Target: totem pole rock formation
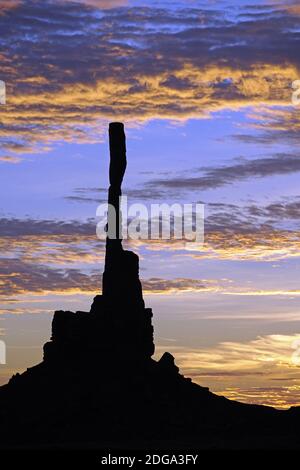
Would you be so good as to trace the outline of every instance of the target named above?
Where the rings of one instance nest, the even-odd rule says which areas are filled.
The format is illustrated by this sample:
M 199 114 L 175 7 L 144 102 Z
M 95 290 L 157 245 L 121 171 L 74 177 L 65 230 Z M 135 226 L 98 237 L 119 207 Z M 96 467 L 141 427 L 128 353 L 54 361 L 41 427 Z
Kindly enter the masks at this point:
M 169 447 L 171 442 L 178 448 L 228 448 L 251 442 L 261 444 L 260 436 L 268 435 L 270 446 L 277 447 L 284 435 L 285 442 L 297 444 L 298 426 L 298 413 L 282 413 L 270 408 L 241 404 L 216 395 L 181 375 L 172 355 L 165 352 L 159 361 L 153 360 L 154 347 L 151 309 L 145 307 L 139 275 L 139 258 L 133 252 L 124 250 L 122 245 L 120 200 L 122 183 L 126 167 L 126 146 L 123 123 L 112 123 L 109 128 L 110 146 L 110 183 L 108 198 L 111 210 L 108 215 L 105 264 L 102 294 L 95 297 L 90 312 L 56 311 L 53 318 L 51 340 L 44 345 L 44 358 L 41 363 L 13 376 L 7 385 L 0 387 L 0 448 L 11 447 L 70 447 L 105 448 L 108 442 L 114 445 L 146 446 L 149 439 L 158 446 L 165 441 Z M 117 214 L 116 237 L 112 236 L 109 227 L 113 213 Z
M 114 210 L 108 211 L 108 216 L 105 263 L 102 294 L 95 297 L 90 313 L 80 312 L 75 313 L 60 311 L 55 312 L 52 330 L 52 340 L 44 346 L 44 361 L 61 360 L 66 354 L 68 358 L 80 355 L 80 361 L 91 349 L 112 360 L 113 357 L 124 358 L 129 362 L 142 363 L 150 359 L 154 352 L 153 329 L 151 321 L 152 315 L 152 309 L 145 308 L 139 276 L 139 258 L 135 253 L 122 249 L 122 234 L 120 204 L 121 188 L 126 166 L 126 148 L 124 128 L 123 123 L 111 123 L 109 128 L 110 158 L 108 204 Z M 110 237 L 109 224 L 115 225 L 116 238 Z M 81 351 L 84 344 L 85 351 Z

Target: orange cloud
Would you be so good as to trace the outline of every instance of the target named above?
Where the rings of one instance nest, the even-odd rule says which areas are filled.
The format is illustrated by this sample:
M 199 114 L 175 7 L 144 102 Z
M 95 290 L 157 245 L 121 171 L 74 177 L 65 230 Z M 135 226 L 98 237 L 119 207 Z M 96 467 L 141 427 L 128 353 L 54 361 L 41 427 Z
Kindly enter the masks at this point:
M 274 335 L 262 336 L 247 342 L 224 342 L 205 348 L 191 349 L 187 347 L 179 347 L 171 343 L 160 345 L 158 354 L 167 348 L 174 355 L 181 370 L 185 375 L 190 376 L 201 385 L 208 385 L 214 391 L 229 398 L 245 402 L 274 406 L 280 408 L 287 408 L 300 405 L 300 372 L 299 368 L 300 348 L 300 333 L 291 335 Z M 252 386 L 255 379 L 255 387 Z
M 1 157 L 0 155 L 0 162 L 11 163 L 16 164 L 14 163 L 19 163 L 21 160 L 22 159 L 15 156 L 2 155 Z
M 83 3 L 87 5 L 93 6 L 102 9 L 108 9 L 115 8 L 117 7 L 126 5 L 128 2 L 128 0 L 60 0 L 58 1 L 65 2 L 70 1 L 79 3 Z
M 37 85 L 41 83 L 41 77 L 30 77 L 32 89 L 37 88 L 37 92 L 20 94 L 8 91 L 7 105 L 0 108 L 0 116 L 3 123 L 0 136 L 4 140 L 19 139 L 23 144 L 23 153 L 49 151 L 56 142 L 94 143 L 102 141 L 108 120 L 123 120 L 125 115 L 129 126 L 138 123 L 144 123 L 152 119 L 165 119 L 181 121 L 194 118 L 208 118 L 212 113 L 227 109 L 238 110 L 245 108 L 259 106 L 286 106 L 291 100 L 290 83 L 300 75 L 294 66 L 253 65 L 251 71 L 236 70 L 229 67 L 216 67 L 198 68 L 187 63 L 182 63 L 179 69 L 171 74 L 174 78 L 183 81 L 188 80 L 191 86 L 186 88 L 178 89 L 162 84 L 167 82 L 170 72 L 163 72 L 157 75 L 135 74 L 136 91 L 132 92 L 132 84 L 114 75 L 90 85 L 77 83 L 63 86 L 59 90 L 44 92 Z M 230 78 L 235 93 L 221 92 L 217 98 L 215 85 L 223 81 L 224 77 Z M 26 126 L 23 122 L 30 122 L 30 126 Z M 39 133 L 40 128 L 48 131 Z M 112 50 L 112 55 L 118 53 Z M 173 106 L 177 102 L 181 105 Z
M 166 241 L 160 240 L 152 240 L 144 241 L 142 240 L 130 241 L 130 245 L 137 249 L 144 247 L 151 251 L 167 251 L 179 256 L 188 256 L 197 259 L 245 260 L 260 261 L 277 261 L 282 259 L 297 258 L 300 256 L 300 231 L 275 230 L 260 230 L 247 233 L 243 233 L 238 231 L 233 231 L 229 234 L 220 230 L 206 232 L 204 245 L 193 242 L 189 242 L 174 239 Z
M 47 4 L 40 4 L 37 12 L 35 2 L 30 3 L 28 13 L 36 18 L 31 31 L 34 43 L 39 44 L 38 49 L 29 43 L 24 47 L 22 21 L 23 9 L 20 13 L 18 34 L 12 34 L 9 28 L 4 36 L 6 43 L 2 59 L 1 78 L 7 83 L 7 105 L 0 107 L 1 130 L 0 135 L 3 145 L 15 140 L 20 147 L 11 148 L 12 155 L 22 147 L 25 153 L 47 151 L 59 142 L 95 143 L 101 140 L 108 120 L 126 118 L 129 125 L 141 124 L 153 119 L 167 119 L 178 122 L 193 118 L 208 118 L 215 112 L 227 109 L 237 110 L 263 106 L 287 106 L 291 100 L 291 82 L 299 78 L 299 64 L 291 48 L 298 48 L 293 31 L 288 34 L 290 15 L 283 9 L 280 23 L 276 7 L 268 20 L 267 26 L 276 38 L 282 38 L 282 48 L 277 48 L 265 37 L 266 19 L 259 9 L 255 14 L 260 15 L 260 21 L 234 22 L 229 27 L 223 11 L 214 10 L 218 26 L 209 18 L 195 16 L 192 9 L 178 12 L 166 9 L 160 10 L 159 21 L 156 8 L 126 8 L 115 15 L 107 9 L 101 16 L 93 15 L 79 4 L 63 1 L 60 8 L 52 8 Z M 104 8 L 125 4 L 123 0 L 82 0 L 83 3 Z M 53 45 L 51 49 L 42 32 L 45 16 Z M 18 45 L 18 59 L 10 54 L 12 44 Z M 63 30 L 59 27 L 62 13 L 66 19 Z M 176 31 L 180 21 L 185 31 Z M 7 23 L 15 19 L 9 13 Z M 86 27 L 82 31 L 83 13 Z M 198 25 L 207 26 L 208 31 Z
M 1 0 L 0 7 L 0 15 L 7 11 L 8 10 L 16 8 L 21 4 L 23 0 Z

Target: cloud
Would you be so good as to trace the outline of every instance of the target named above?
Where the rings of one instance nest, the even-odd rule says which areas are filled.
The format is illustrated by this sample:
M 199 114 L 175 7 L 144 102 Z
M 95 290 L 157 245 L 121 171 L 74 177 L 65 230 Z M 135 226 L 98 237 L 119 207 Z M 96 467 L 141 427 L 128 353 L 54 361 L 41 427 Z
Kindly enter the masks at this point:
M 222 282 L 216 280 L 203 280 L 187 278 L 164 279 L 160 278 L 149 278 L 151 279 L 142 280 L 143 290 L 146 294 L 150 293 L 165 294 L 173 294 L 187 292 L 217 292 L 221 290 L 221 286 Z M 222 283 L 225 284 L 225 281 Z
M 40 264 L 42 260 L 38 260 L 25 258 L 6 258 L 2 257 L 0 260 L 0 298 L 5 299 L 22 295 L 45 295 L 51 293 L 55 295 L 85 294 L 92 295 L 96 295 L 101 289 L 102 276 L 100 272 L 100 267 L 86 271 L 87 263 L 85 257 L 82 261 L 86 263 L 85 272 L 77 268 L 57 267 L 53 266 L 53 262 L 49 264 Z M 187 278 L 176 278 L 171 280 L 159 278 L 150 278 L 142 281 L 144 293 L 169 294 L 188 292 L 215 292 L 219 290 L 218 284 L 218 280 L 199 280 Z M 52 257 L 52 253 L 48 253 L 49 258 Z M 68 257 L 65 264 L 67 265 L 68 261 Z
M 77 236 L 32 237 L 9 237 L 0 239 L 0 295 L 3 301 L 21 295 L 44 295 L 51 292 L 56 295 L 70 295 L 76 293 L 94 295 L 99 291 L 101 284 L 101 269 L 104 265 L 104 245 L 91 237 Z M 234 296 L 278 296 L 299 297 L 300 289 L 276 288 L 260 288 L 234 283 L 228 279 L 195 279 L 187 277 L 181 277 L 170 279 L 158 277 L 151 277 L 142 280 L 144 294 L 159 294 L 170 295 L 188 293 L 215 293 Z M 235 239 L 232 246 L 208 247 L 201 253 L 194 251 L 182 251 L 179 246 L 173 248 L 173 254 L 176 260 L 176 251 L 180 252 L 182 256 L 198 259 L 215 258 L 219 259 L 276 260 L 293 256 L 288 250 L 271 248 L 268 254 L 268 247 L 262 247 L 260 253 L 256 243 L 250 248 L 237 247 L 237 243 Z M 159 250 L 164 251 L 168 248 L 168 243 L 160 242 Z M 142 246 L 152 250 L 151 243 L 144 242 Z M 299 256 L 299 246 L 298 251 L 294 256 Z
M 172 198 L 176 199 L 185 193 L 199 191 L 203 191 L 215 189 L 228 185 L 237 184 L 244 181 L 253 179 L 293 174 L 300 171 L 300 154 L 294 153 L 276 153 L 271 157 L 267 157 L 252 159 L 238 158 L 232 164 L 213 167 L 192 168 L 192 176 L 190 176 L 191 171 L 184 171 L 171 177 L 162 177 L 148 180 L 139 188 L 125 188 L 122 193 L 130 199 L 137 199 L 140 201 L 170 200 Z M 100 203 L 106 201 L 106 188 L 76 188 L 72 194 L 65 197 L 69 201 L 89 203 L 91 202 Z M 281 206 L 281 216 L 285 212 L 284 218 L 290 218 L 292 210 L 295 213 L 300 201 L 288 204 L 271 205 L 264 209 L 264 213 L 265 217 L 272 217 L 276 215 L 275 213 L 276 209 L 278 218 L 279 212 Z M 252 206 L 251 208 L 246 208 L 248 215 L 263 215 L 263 209 Z M 231 205 L 231 207 L 227 206 L 231 213 L 237 210 L 236 206 Z M 244 218 L 243 223 L 246 227 L 248 219 Z
M 6 237 L 0 239 L 0 252 L 12 258 L 16 256 L 23 261 L 27 263 L 41 263 L 50 266 L 60 266 L 81 265 L 85 264 L 86 267 L 96 264 L 100 264 L 104 258 L 104 247 L 103 242 L 99 241 L 95 236 L 91 237 L 76 235 L 72 236 L 60 235 L 47 236 L 42 236 Z
M 107 188 L 75 188 L 72 194 L 65 197 L 66 200 L 75 202 L 84 203 L 90 203 L 90 202 L 99 204 L 107 201 Z M 139 201 L 152 200 L 161 200 L 165 198 L 170 197 L 170 189 L 162 189 L 156 188 L 155 192 L 150 188 L 144 185 L 143 187 L 139 188 L 126 188 L 122 189 L 122 194 L 131 200 L 134 199 Z M 176 197 L 177 192 L 175 190 L 172 196 Z
M 0 162 L 11 163 L 16 164 L 14 163 L 19 163 L 21 160 L 21 158 L 15 156 L 1 155 L 0 158 Z
M 299 202 L 296 198 L 262 206 L 249 205 L 244 207 L 222 204 L 212 204 L 208 206 L 205 224 L 205 244 L 201 245 L 183 240 L 129 240 L 127 247 L 144 255 L 146 249 L 148 258 L 160 252 L 161 257 L 172 256 L 175 261 L 179 255 L 183 259 L 194 259 L 266 261 L 276 261 L 286 259 L 298 258 L 300 251 L 300 233 L 299 228 L 284 229 L 280 227 L 281 219 L 298 221 Z M 104 242 L 96 237 L 96 220 L 76 221 L 0 218 L 0 255 L 4 258 L 16 258 L 25 263 L 38 264 L 56 268 L 98 269 L 104 259 Z M 231 292 L 237 295 L 298 295 L 292 290 L 266 287 L 260 292 L 255 288 L 250 292 L 242 286 L 222 285 L 208 285 L 204 283 L 205 287 L 220 292 Z M 182 281 L 181 290 L 201 290 L 201 280 Z M 163 290 L 163 280 L 159 280 L 156 286 L 158 290 Z M 176 290 L 176 285 L 169 282 L 167 291 Z M 155 283 L 153 279 L 151 291 L 155 291 Z M 181 286 L 177 285 L 179 291 Z
M 148 257 L 151 252 L 166 252 L 174 256 L 189 257 L 200 260 L 211 259 L 219 260 L 275 261 L 294 258 L 298 258 L 300 253 L 300 230 L 296 228 L 285 229 L 280 226 L 276 227 L 278 219 L 267 221 L 255 216 L 249 212 L 254 209 L 254 205 L 238 208 L 224 205 L 223 210 L 207 214 L 205 221 L 205 231 L 204 244 L 171 238 L 170 240 L 138 240 L 129 242 L 136 249 L 148 249 Z M 268 206 L 264 208 L 255 207 L 257 211 L 268 212 Z
M 293 106 L 286 106 L 270 108 L 263 106 L 254 109 L 248 113 L 248 118 L 249 132 L 242 132 L 235 134 L 232 138 L 245 143 L 260 143 L 266 145 L 272 145 L 277 143 L 298 146 L 299 142 L 300 122 L 300 105 Z
M 39 219 L 28 218 L 24 219 L 2 217 L 0 227 L 0 237 L 12 237 L 38 235 L 40 236 L 45 235 L 72 235 L 76 236 L 81 235 L 86 235 L 88 236 L 95 235 L 96 231 L 96 226 L 94 220 L 80 221 L 73 220 L 67 221 L 63 220 Z
M 297 1 L 293 0 L 288 0 L 284 3 L 286 4 L 282 7 L 284 8 L 289 12 L 296 15 L 300 15 L 300 7 Z
M 73 293 L 94 294 L 100 289 L 101 283 L 100 267 L 104 265 L 105 246 L 104 242 L 97 239 L 95 222 L 88 220 L 84 222 L 76 221 L 42 220 L 29 219 L 1 218 L 0 223 L 0 295 L 5 299 L 27 294 L 37 294 L 44 295 L 48 293 L 69 295 Z M 220 282 L 212 280 L 202 280 L 188 278 L 166 279 L 155 277 L 143 280 L 144 293 L 161 293 L 168 294 L 178 292 L 201 291 L 218 291 Z
M 177 176 L 172 178 L 158 179 L 153 180 L 146 183 L 146 187 L 155 188 L 154 187 L 185 191 L 203 190 L 214 189 L 219 187 L 253 178 L 260 178 L 278 175 L 282 175 L 294 173 L 300 171 L 300 156 L 292 154 L 278 154 L 271 158 L 262 158 L 250 160 L 245 160 L 231 165 L 212 168 L 207 168 L 199 169 L 198 172 L 202 172 L 202 175 L 196 176 Z M 198 170 L 194 170 L 194 174 Z
M 0 6 L 0 15 L 2 15 L 8 10 L 17 8 L 22 2 L 24 0 L 2 0 Z
M 0 296 L 13 296 L 29 294 L 36 294 L 45 295 L 51 292 L 58 294 L 93 293 L 100 289 L 100 273 L 85 274 L 77 269 L 59 269 L 41 265 L 23 262 L 22 260 L 15 258 L 0 258 Z
M 29 0 L 0 17 L 3 45 L 1 77 L 7 84 L 7 105 L 0 107 L 0 139 L 4 145 L 10 145 L 12 154 L 23 146 L 24 153 L 47 151 L 59 142 L 95 143 L 101 141 L 109 119 L 126 119 L 128 123 L 143 122 L 156 118 L 179 120 L 208 117 L 213 113 L 227 109 L 238 109 L 263 105 L 283 107 L 290 103 L 290 83 L 299 76 L 299 61 L 298 46 L 294 31 L 298 24 L 298 17 L 284 9 L 270 8 L 268 14 L 260 9 L 237 9 L 240 14 L 248 13 L 247 22 L 242 15 L 230 20 L 221 9 L 177 8 L 170 9 L 143 7 L 103 10 L 100 15 L 83 3 L 64 2 L 58 9 L 55 2 Z M 28 17 L 32 18 L 28 35 Z
M 81 3 L 102 9 L 110 9 L 126 5 L 129 2 L 126 0 L 58 0 L 59 2 L 64 3 L 68 1 L 69 1 L 73 3 Z
M 161 345 L 159 349 L 163 350 L 167 347 L 170 352 L 175 355 L 176 361 L 183 373 L 202 385 L 210 385 L 212 390 L 231 399 L 239 400 L 245 402 L 274 406 L 280 408 L 287 408 L 291 406 L 300 405 L 300 382 L 299 355 L 300 333 L 291 335 L 272 335 L 260 336 L 252 340 L 241 342 L 223 342 L 204 348 L 192 349 L 188 347 L 179 347 L 170 343 Z M 275 387 L 275 382 L 284 382 L 281 384 Z M 252 385 L 255 378 L 256 387 Z
M 53 267 L 57 267 L 61 270 L 63 266 L 69 268 L 71 264 L 77 269 L 83 265 L 90 268 L 94 265 L 100 265 L 104 258 L 104 243 L 96 237 L 96 225 L 94 221 L 70 221 L 23 219 L 14 219 L 2 218 L 0 224 L 0 254 L 2 258 L 6 258 L 9 265 L 9 259 L 13 259 L 17 258 L 20 262 L 48 266 Z
M 248 214 L 258 217 L 263 217 L 276 222 L 284 220 L 300 220 L 300 198 L 298 197 L 294 199 L 286 201 L 274 202 L 263 207 L 261 207 L 254 205 L 250 205 L 247 210 Z

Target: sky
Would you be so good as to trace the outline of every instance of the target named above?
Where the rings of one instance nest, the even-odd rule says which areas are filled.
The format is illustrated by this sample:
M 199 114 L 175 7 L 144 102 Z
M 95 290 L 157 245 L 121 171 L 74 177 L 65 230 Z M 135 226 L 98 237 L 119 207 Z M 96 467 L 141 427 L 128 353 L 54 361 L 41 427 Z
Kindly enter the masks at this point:
M 284 408 L 300 405 L 300 241 L 299 150 L 300 106 L 292 103 L 293 81 L 300 80 L 300 9 L 296 2 L 262 1 L 226 1 L 46 0 L 2 0 L 0 6 L 0 79 L 6 83 L 6 105 L 0 105 L 0 337 L 7 344 L 7 365 L 0 365 L 0 384 L 6 383 L 12 374 L 26 369 L 42 360 L 42 345 L 49 339 L 53 312 L 57 310 L 89 310 L 94 295 L 100 292 L 105 247 L 96 235 L 96 208 L 105 199 L 108 182 L 108 123 L 118 120 L 126 124 L 128 165 L 123 187 L 130 203 L 203 203 L 205 207 L 205 242 L 203 246 L 176 240 L 141 240 L 128 242 L 128 246 L 139 254 L 146 305 L 153 308 L 157 359 L 166 350 L 173 354 L 182 372 L 198 383 L 232 399 Z

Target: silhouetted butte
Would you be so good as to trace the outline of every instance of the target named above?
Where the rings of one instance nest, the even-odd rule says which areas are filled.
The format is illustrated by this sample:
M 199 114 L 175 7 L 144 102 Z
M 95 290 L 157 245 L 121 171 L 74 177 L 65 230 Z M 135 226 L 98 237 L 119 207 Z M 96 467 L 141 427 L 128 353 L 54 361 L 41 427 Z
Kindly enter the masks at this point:
M 285 412 L 280 412 L 271 408 L 241 404 L 213 394 L 206 387 L 201 387 L 181 375 L 172 355 L 165 352 L 159 361 L 153 360 L 154 348 L 152 318 L 152 310 L 145 307 L 139 275 L 139 258 L 135 253 L 123 249 L 121 236 L 122 228 L 120 206 L 121 187 L 126 167 L 126 147 L 123 123 L 112 123 L 109 128 L 110 160 L 108 202 L 114 210 L 108 216 L 108 226 L 114 211 L 117 215 L 116 239 L 107 232 L 105 266 L 103 277 L 102 295 L 96 295 L 89 312 L 56 311 L 53 318 L 51 340 L 44 345 L 44 358 L 42 362 L 21 374 L 14 375 L 6 386 L 0 387 L 0 447 L 107 447 L 164 447 L 189 448 L 300 447 L 298 435 L 299 414 L 297 409 Z

